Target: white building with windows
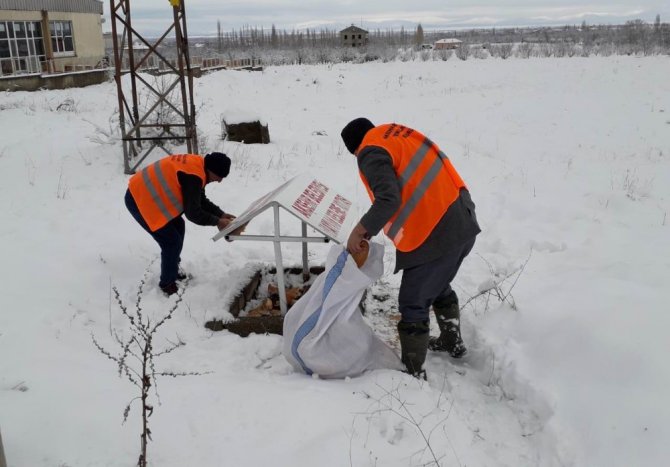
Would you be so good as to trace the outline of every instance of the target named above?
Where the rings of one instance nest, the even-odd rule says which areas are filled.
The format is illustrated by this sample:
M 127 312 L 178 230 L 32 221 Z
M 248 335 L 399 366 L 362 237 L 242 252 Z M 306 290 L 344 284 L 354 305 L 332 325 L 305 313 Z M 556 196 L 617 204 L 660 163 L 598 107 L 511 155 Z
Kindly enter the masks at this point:
M 34 74 L 50 74 L 94 69 L 102 66 L 105 53 L 105 47 L 102 30 L 103 1 L 98 0 L 0 0 L 0 78 Z

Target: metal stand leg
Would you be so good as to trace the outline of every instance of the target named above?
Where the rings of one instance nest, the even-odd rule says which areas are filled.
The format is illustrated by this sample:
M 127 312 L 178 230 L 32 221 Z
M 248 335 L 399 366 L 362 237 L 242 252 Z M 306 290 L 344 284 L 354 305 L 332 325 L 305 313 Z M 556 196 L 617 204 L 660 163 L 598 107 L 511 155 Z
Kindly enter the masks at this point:
M 306 241 L 303 241 L 302 246 L 302 255 L 303 277 L 303 282 L 307 282 L 310 278 L 310 274 L 308 262 L 308 246 Z M 307 224 L 302 220 L 302 237 L 306 239 L 307 237 Z
M 283 317 L 287 312 L 287 305 L 283 266 L 280 237 L 279 210 L 279 204 L 274 204 L 274 234 L 275 238 L 274 242 L 275 256 L 277 275 L 277 281 L 280 303 L 280 310 Z

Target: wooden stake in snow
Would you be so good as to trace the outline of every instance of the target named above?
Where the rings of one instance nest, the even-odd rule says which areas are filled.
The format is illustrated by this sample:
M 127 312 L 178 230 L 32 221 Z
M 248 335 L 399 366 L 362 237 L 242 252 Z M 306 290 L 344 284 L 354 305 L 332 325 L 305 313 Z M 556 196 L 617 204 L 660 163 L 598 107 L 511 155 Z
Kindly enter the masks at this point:
M 7 467 L 6 459 L 4 454 L 4 450 L 2 442 L 1 430 L 0 432 L 0 467 Z

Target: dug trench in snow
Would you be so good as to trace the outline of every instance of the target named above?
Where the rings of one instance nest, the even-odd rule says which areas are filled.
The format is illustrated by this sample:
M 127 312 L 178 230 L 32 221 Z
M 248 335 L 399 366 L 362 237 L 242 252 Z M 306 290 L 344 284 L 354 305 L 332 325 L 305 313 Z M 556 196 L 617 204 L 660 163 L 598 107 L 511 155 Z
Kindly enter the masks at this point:
M 233 316 L 233 320 L 214 319 L 205 323 L 205 327 L 213 331 L 227 330 L 242 337 L 246 337 L 251 334 L 282 334 L 283 318 L 280 314 L 279 305 L 279 299 L 276 288 L 276 268 L 268 266 L 258 268 L 251 278 L 234 297 L 228 309 L 229 313 Z M 302 269 L 297 267 L 285 269 L 287 288 L 287 305 L 289 309 L 297 299 L 307 291 L 315 278 L 324 271 L 324 266 L 312 266 L 310 270 L 310 277 L 305 280 L 302 276 Z M 372 293 L 372 289 L 365 292 L 361 300 L 361 311 L 365 314 L 368 309 L 378 312 L 383 309 L 383 304 L 390 296 L 383 294 L 379 295 Z M 382 333 L 385 341 L 397 349 L 397 336 L 386 331 Z M 399 319 L 396 306 L 396 314 L 388 314 L 387 324 L 394 329 Z
M 282 334 L 283 320 L 279 310 L 279 299 L 276 288 L 276 268 L 268 266 L 263 266 L 258 268 L 249 281 L 232 300 L 228 310 L 235 319 L 227 321 L 220 319 L 209 320 L 204 326 L 213 331 L 227 330 L 242 337 L 246 337 L 250 334 Z M 309 287 L 315 278 L 325 270 L 322 266 L 314 266 L 309 269 L 310 275 L 307 279 L 302 276 L 302 269 L 297 267 L 285 269 L 285 283 L 290 285 L 287 289 L 287 304 L 289 308 Z

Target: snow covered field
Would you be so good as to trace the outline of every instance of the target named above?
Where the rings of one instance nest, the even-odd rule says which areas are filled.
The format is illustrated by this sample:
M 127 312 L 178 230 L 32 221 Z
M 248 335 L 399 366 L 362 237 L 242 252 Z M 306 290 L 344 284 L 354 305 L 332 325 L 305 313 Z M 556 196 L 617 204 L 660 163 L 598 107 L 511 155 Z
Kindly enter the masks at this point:
M 471 189 L 483 231 L 454 285 L 463 303 L 494 279 L 519 271 L 512 293 L 517 310 L 487 294 L 471 302 L 464 312 L 464 336 L 471 352 L 462 363 L 430 353 L 427 384 L 394 371 L 378 371 L 345 381 L 323 381 L 295 373 L 281 355 L 281 336 L 240 336 L 204 329 L 206 320 L 226 317 L 227 304 L 243 283 L 250 264 L 273 261 L 272 245 L 210 241 L 216 230 L 188 224 L 182 265 L 195 276 L 174 319 L 163 327 L 164 339 L 183 339 L 187 346 L 157 360 L 159 368 L 212 373 L 159 381 L 160 402 L 151 418 L 150 464 L 159 467 L 274 466 L 446 466 L 662 466 L 670 460 L 670 364 L 668 287 L 670 278 L 670 62 L 667 57 L 612 57 L 580 59 L 481 60 L 267 68 L 264 72 L 219 71 L 196 80 L 195 93 L 204 151 L 224 151 L 234 159 L 231 175 L 219 185 L 208 185 L 208 196 L 226 211 L 239 214 L 253 201 L 292 176 L 307 171 L 350 197 L 362 213 L 369 204 L 352 158 L 341 142 L 338 131 L 352 118 L 366 116 L 376 123 L 395 121 L 420 129 L 444 149 Z M 92 345 L 91 334 L 108 349 L 117 351 L 109 330 L 127 325 L 110 295 L 114 284 L 131 309 L 143 272 L 150 267 L 143 302 L 145 313 L 163 313 L 173 302 L 158 291 L 157 247 L 128 214 L 122 200 L 127 184 L 114 114 L 117 101 L 114 82 L 75 90 L 0 94 L 0 428 L 9 467 L 130 466 L 138 461 L 140 425 L 136 404 L 123 426 L 123 408 L 138 393 Z M 220 116 L 244 112 L 259 116 L 269 124 L 272 144 L 251 146 L 220 141 Z M 393 276 L 393 250 L 387 242 L 386 273 L 377 291 L 396 293 L 400 275 Z M 388 322 L 377 312 L 369 318 L 382 334 L 390 335 Z M 300 248 L 285 247 L 286 265 L 300 262 Z M 313 264 L 323 263 L 328 246 L 311 247 Z M 268 232 L 270 217 L 250 226 L 249 232 Z M 69 98 L 74 105 L 56 109 Z

